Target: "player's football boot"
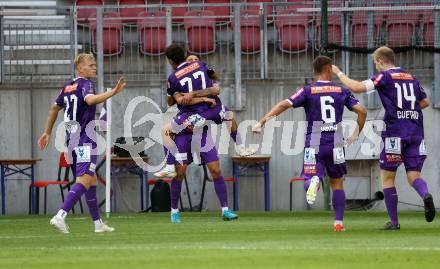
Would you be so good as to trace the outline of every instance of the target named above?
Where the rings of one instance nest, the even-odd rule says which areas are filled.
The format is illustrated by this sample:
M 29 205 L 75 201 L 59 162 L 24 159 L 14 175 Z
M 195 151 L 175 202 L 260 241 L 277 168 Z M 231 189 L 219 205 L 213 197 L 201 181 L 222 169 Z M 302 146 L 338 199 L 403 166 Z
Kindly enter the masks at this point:
M 230 210 L 225 210 L 222 215 L 223 220 L 226 221 L 234 220 L 238 219 L 238 215 L 232 211 Z
M 239 156 L 244 157 L 250 156 L 255 154 L 257 151 L 257 149 L 253 148 L 247 148 L 243 146 L 238 146 L 237 145 L 236 150 Z
M 315 202 L 316 198 L 320 183 L 319 177 L 315 176 L 314 175 L 311 179 L 311 181 L 308 189 L 306 193 L 306 197 L 307 203 L 311 205 Z
M 174 213 L 171 213 L 171 222 L 176 224 L 181 223 L 180 213 L 178 212 Z
M 168 165 L 160 171 L 155 173 L 154 172 L 154 176 L 158 178 L 173 178 L 177 175 L 173 164 L 173 166 L 168 166 Z
M 102 222 L 97 225 L 95 225 L 95 233 L 98 233 L 111 232 L 115 231 L 115 228 L 108 226 L 106 223 Z
M 346 230 L 344 226 L 342 225 L 344 224 L 335 224 L 334 227 L 334 231 L 337 232 L 345 232 Z
M 67 234 L 69 233 L 69 228 L 64 219 L 63 218 L 59 218 L 55 216 L 50 220 L 50 225 L 52 225 L 62 233 Z
M 432 195 L 430 194 L 429 194 L 423 199 L 424 203 L 425 213 L 425 218 L 427 222 L 431 222 L 434 220 L 436 212 L 434 204 Z
M 391 222 L 387 222 L 383 228 L 380 230 L 400 230 L 400 224 L 394 224 Z

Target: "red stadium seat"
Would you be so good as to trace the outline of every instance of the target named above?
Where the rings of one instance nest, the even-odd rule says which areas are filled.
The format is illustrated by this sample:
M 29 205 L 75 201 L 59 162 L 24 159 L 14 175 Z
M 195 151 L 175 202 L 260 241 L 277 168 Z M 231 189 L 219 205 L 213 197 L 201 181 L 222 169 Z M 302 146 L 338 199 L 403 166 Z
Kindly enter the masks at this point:
M 392 47 L 396 47 L 411 46 L 415 43 L 413 42 L 415 35 L 416 24 L 418 23 L 419 19 L 418 14 L 411 13 L 409 14 L 401 13 L 403 14 L 388 14 L 386 20 L 387 42 L 387 46 Z
M 231 0 L 204 0 L 204 4 L 224 4 L 224 6 L 205 6 L 203 10 L 208 10 L 213 12 L 215 14 L 216 18 L 216 22 L 226 22 L 230 21 L 231 10 L 230 6 L 231 4 Z
M 96 9 L 90 8 L 79 8 L 77 7 L 86 6 L 103 6 L 103 0 L 75 0 L 75 4 L 78 9 L 77 10 L 77 20 L 79 24 L 88 24 L 90 23 L 89 19 L 92 18 L 96 18 Z
M 183 18 L 186 12 L 188 12 L 189 8 L 188 9 L 189 0 L 162 0 L 162 4 L 165 5 L 186 5 L 186 7 L 173 7 L 171 13 L 172 11 L 172 17 L 173 17 L 172 21 L 175 22 L 179 22 L 179 23 L 183 22 Z
M 336 44 L 340 44 L 342 39 L 342 37 L 341 16 L 335 15 L 329 15 L 328 18 L 328 42 L 331 43 Z M 321 20 L 319 16 L 316 21 L 316 30 L 317 36 L 316 34 L 317 40 L 316 39 L 317 48 L 318 48 L 322 45 L 320 44 L 321 38 Z
M 296 11 L 292 9 L 287 9 L 278 12 L 275 22 L 275 25 L 278 31 L 279 41 L 279 46 L 280 50 L 284 52 L 291 53 L 299 52 L 307 50 L 307 41 L 308 31 L 307 33 L 308 25 L 308 16 L 296 13 Z
M 266 5 L 267 15 L 268 20 L 273 20 L 273 5 Z M 246 3 L 249 4 L 267 3 L 273 3 L 273 0 L 246 0 Z M 254 10 L 259 11 L 259 6 L 257 5 L 247 6 L 247 10 Z
M 213 12 L 206 10 L 203 11 L 197 10 L 191 11 L 185 14 L 184 25 L 185 27 L 188 46 L 188 52 L 196 54 L 206 54 L 211 53 L 215 51 L 215 16 Z
M 133 8 L 127 7 L 121 7 L 119 8 L 120 18 L 121 16 L 123 22 L 126 23 L 135 23 L 137 22 L 137 18 L 139 14 L 146 11 L 146 8 L 138 7 Z M 144 0 L 119 0 L 118 3 L 119 6 L 128 5 L 146 5 L 148 1 Z
M 352 42 L 352 46 L 355 47 L 364 48 L 368 47 L 368 15 L 363 13 L 359 14 L 357 13 L 353 15 L 351 23 Z M 379 40 L 380 29 L 383 23 L 383 17 L 379 15 L 373 15 L 373 37 L 374 41 Z
M 163 11 L 157 11 L 155 12 L 144 12 L 140 14 L 138 20 L 137 24 L 138 28 L 139 44 L 140 52 L 144 54 L 151 55 L 160 55 L 164 53 L 166 48 L 166 13 Z
M 63 203 L 64 201 L 64 194 L 63 189 L 66 188 L 70 189 L 71 182 L 69 180 L 70 165 L 67 161 L 66 155 L 63 151 L 60 155 L 58 166 L 58 174 L 57 179 L 45 180 L 38 180 L 34 182 L 35 183 L 29 187 L 35 187 L 37 190 L 37 198 L 39 195 L 39 189 L 44 187 L 44 214 L 46 214 L 47 208 L 47 187 L 51 185 L 58 185 L 60 189 L 60 192 Z M 37 199 L 37 213 L 39 206 L 39 199 Z
M 241 48 L 241 52 L 245 54 L 250 54 L 257 53 L 261 50 L 260 39 L 260 28 L 261 30 L 259 12 L 258 10 L 242 10 L 240 13 L 240 21 L 241 25 L 240 28 L 241 42 L 240 46 Z M 232 29 L 234 27 L 234 23 L 232 21 L 231 25 Z
M 118 55 L 118 54 L 122 53 L 123 45 L 123 32 L 122 21 L 120 18 L 118 13 L 114 12 L 104 12 L 103 17 L 103 54 L 106 56 Z M 96 22 L 91 23 L 92 45 L 92 49 L 93 53 L 97 54 L 96 33 Z

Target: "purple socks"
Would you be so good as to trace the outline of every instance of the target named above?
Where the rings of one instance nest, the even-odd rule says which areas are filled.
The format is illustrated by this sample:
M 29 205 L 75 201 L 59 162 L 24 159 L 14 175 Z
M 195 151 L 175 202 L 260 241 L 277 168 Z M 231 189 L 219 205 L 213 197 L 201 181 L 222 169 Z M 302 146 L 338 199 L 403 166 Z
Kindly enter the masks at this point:
M 428 193 L 428 188 L 426 182 L 421 178 L 417 178 L 412 184 L 412 186 L 416 191 L 422 199 L 426 197 L 426 196 L 429 192 Z
M 343 221 L 345 206 L 345 194 L 344 190 L 333 190 L 332 199 L 332 203 L 334 210 L 335 216 L 335 220 L 338 221 Z
M 228 197 L 227 188 L 223 177 L 221 176 L 219 177 L 214 179 L 213 178 L 215 191 L 219 199 L 221 207 L 228 207 Z
M 398 202 L 398 198 L 395 186 L 390 188 L 385 188 L 383 189 L 385 202 L 388 213 L 389 216 L 392 223 L 392 224 L 397 225 L 398 223 L 397 210 Z
M 87 191 L 85 187 L 81 184 L 79 183 L 75 183 L 72 187 L 67 196 L 61 208 L 63 210 L 67 212 L 69 212 L 74 206 L 85 192 Z
M 100 219 L 100 214 L 97 201 L 96 190 L 97 189 L 96 186 L 91 186 L 87 192 L 85 194 L 86 201 L 89 209 L 90 214 L 94 222 L 95 221 Z
M 182 184 L 182 181 L 177 180 L 174 178 L 171 183 L 171 208 L 174 209 L 178 209 L 178 204 L 180 196 Z

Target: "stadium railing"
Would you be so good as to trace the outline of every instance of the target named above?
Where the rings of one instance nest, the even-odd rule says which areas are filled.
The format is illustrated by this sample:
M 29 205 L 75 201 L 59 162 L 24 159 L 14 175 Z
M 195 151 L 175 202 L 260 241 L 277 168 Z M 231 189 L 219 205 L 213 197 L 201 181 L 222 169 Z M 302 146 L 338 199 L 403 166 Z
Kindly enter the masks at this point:
M 440 27 L 440 5 L 435 1 L 328 1 L 328 44 L 321 44 L 321 16 L 320 1 L 291 1 L 287 2 L 251 1 L 244 3 L 233 3 L 221 0 L 212 0 L 196 4 L 175 0 L 173 5 L 160 4 L 102 5 L 87 5 L 75 5 L 71 7 L 56 7 L 57 20 L 47 20 L 38 16 L 27 16 L 28 8 L 21 16 L 12 18 L 9 7 L 3 7 L 1 17 L 3 30 L 0 47 L 1 51 L 1 81 L 9 83 L 18 82 L 38 82 L 63 80 L 73 74 L 73 57 L 79 52 L 92 52 L 97 55 L 98 65 L 105 81 L 114 81 L 122 74 L 130 81 L 164 81 L 170 71 L 163 52 L 167 44 L 176 43 L 184 45 L 188 52 L 200 55 L 202 59 L 218 70 L 224 80 L 235 82 L 235 87 L 240 88 L 241 79 L 311 79 L 310 63 L 319 53 L 326 51 L 332 55 L 336 63 L 353 77 L 364 78 L 373 73 L 374 69 L 371 58 L 372 49 L 382 45 L 393 47 L 398 53 L 398 64 L 406 67 L 419 77 L 434 78 L 434 67 L 440 65 L 440 57 L 437 61 L 440 45 L 434 34 Z

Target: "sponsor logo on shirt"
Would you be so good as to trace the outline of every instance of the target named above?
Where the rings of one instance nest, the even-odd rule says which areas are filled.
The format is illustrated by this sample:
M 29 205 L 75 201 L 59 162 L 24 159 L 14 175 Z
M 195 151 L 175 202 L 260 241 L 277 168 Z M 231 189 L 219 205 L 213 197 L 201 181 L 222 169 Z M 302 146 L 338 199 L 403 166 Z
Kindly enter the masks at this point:
M 304 174 L 316 174 L 316 165 L 304 165 Z
M 325 125 L 321 127 L 321 132 L 333 132 L 337 131 L 338 127 L 338 125 L 337 124 L 333 125 L 332 124 L 328 125 Z
M 179 78 L 199 68 L 200 68 L 200 66 L 198 62 L 195 62 L 187 66 L 176 72 L 175 73 L 176 78 Z
M 402 158 L 401 155 L 391 154 L 386 154 L 386 162 L 402 162 Z
M 68 93 L 73 92 L 77 90 L 78 84 L 76 83 L 72 85 L 69 85 L 65 86 L 64 90 L 63 91 L 64 93 Z
M 318 87 L 311 87 L 311 92 L 312 94 L 329 93 L 340 93 L 342 92 L 342 88 L 338 86 L 320 86 Z
M 412 75 L 407 73 L 392 73 L 390 74 L 392 79 L 397 80 L 414 80 L 414 79 Z

